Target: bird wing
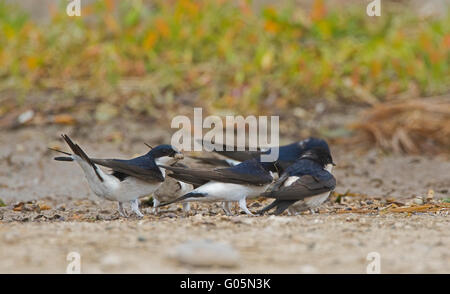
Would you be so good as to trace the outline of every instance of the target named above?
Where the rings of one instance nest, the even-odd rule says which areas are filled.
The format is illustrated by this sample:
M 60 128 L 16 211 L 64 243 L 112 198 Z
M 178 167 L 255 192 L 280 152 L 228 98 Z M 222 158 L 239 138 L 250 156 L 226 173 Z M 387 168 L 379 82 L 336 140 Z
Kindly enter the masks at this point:
M 295 161 L 296 160 L 290 161 L 282 160 L 278 160 L 276 163 L 276 165 L 278 169 L 280 174 L 284 173 L 288 167 L 292 165 Z
M 168 174 L 168 176 L 180 181 L 191 184 L 196 188 L 208 182 L 210 180 L 207 180 L 201 179 L 191 175 L 179 173 L 170 173 L 172 174 Z
M 217 166 L 230 166 L 226 160 L 217 158 L 209 157 L 191 157 L 194 159 L 202 163 Z
M 278 188 L 278 190 L 274 190 L 266 192 L 261 195 L 262 196 L 270 198 L 275 198 L 279 200 L 301 200 L 307 197 L 316 195 L 333 190 L 335 188 L 336 182 L 335 178 L 330 174 L 326 177 L 318 177 L 307 175 L 302 176 L 297 180 L 289 186 L 283 186 Z
M 270 185 L 269 186 L 266 191 L 267 192 L 275 191 L 279 190 L 279 189 L 289 177 L 289 174 L 285 173 L 282 173 L 280 177 Z
M 239 151 L 237 146 L 231 146 L 223 144 L 215 143 L 211 143 L 203 141 L 199 141 L 202 142 L 204 146 L 205 145 L 212 147 L 213 145 L 214 149 L 213 151 L 219 154 L 232 159 L 243 162 L 244 161 L 249 160 L 256 157 L 261 154 L 261 150 L 258 146 L 257 151 L 248 151 L 250 150 L 243 151 Z M 223 151 L 216 150 L 219 149 Z
M 168 166 L 160 166 L 174 172 L 170 176 L 179 180 L 190 183 L 195 184 L 205 183 L 209 181 L 216 181 L 220 182 L 250 185 L 261 185 L 270 183 L 272 180 L 272 176 L 267 172 L 261 171 L 262 167 L 260 166 L 255 166 L 253 170 L 247 166 L 246 170 L 244 170 L 238 166 L 227 168 L 208 170 L 194 169 L 190 169 Z
M 231 151 L 227 151 L 224 146 L 224 148 L 223 151 L 214 150 L 214 152 L 215 152 L 226 157 L 239 161 L 245 161 L 256 157 L 262 153 L 259 151 L 239 151 L 235 150 Z
M 161 172 L 157 166 L 153 168 L 145 168 L 141 166 L 134 164 L 129 161 L 125 160 L 109 159 L 91 159 L 93 163 L 110 168 L 114 171 L 118 172 L 149 182 L 161 182 L 165 180 Z

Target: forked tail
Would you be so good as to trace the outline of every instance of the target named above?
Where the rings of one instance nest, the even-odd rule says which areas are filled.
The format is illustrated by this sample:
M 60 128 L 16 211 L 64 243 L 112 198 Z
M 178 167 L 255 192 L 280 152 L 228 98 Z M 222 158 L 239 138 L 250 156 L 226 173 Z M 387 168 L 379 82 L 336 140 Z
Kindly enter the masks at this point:
M 161 203 L 156 207 L 166 206 L 173 203 L 179 202 L 185 200 L 189 198 L 199 197 L 203 197 L 207 195 L 203 193 L 191 192 L 190 192 L 178 198 L 168 202 Z
M 79 146 L 78 144 L 74 144 L 72 140 L 65 134 L 63 134 L 62 137 L 66 142 L 69 146 L 73 153 L 71 154 L 67 152 L 62 151 L 50 148 L 49 149 L 68 155 L 68 157 L 64 156 L 65 157 L 55 157 L 54 159 L 58 161 L 72 161 L 74 160 L 73 155 L 74 154 L 75 155 L 79 157 L 84 161 L 88 163 L 93 168 L 95 173 L 101 182 L 105 181 L 104 180 L 98 171 L 98 168 L 87 155 Z

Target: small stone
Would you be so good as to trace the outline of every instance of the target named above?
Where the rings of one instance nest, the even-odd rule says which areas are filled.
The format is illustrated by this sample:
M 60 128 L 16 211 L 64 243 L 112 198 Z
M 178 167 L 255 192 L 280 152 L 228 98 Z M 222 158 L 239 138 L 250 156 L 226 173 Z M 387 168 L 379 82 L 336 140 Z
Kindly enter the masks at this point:
M 119 266 L 122 262 L 120 256 L 113 254 L 108 254 L 102 258 L 100 262 L 103 267 L 106 268 L 115 267 Z
M 23 207 L 24 207 L 24 203 L 22 202 L 17 202 L 19 203 L 15 203 L 13 206 L 13 211 L 22 211 Z
M 42 204 L 37 205 L 37 208 L 39 208 L 39 210 L 50 210 L 51 208 L 50 206 L 44 203 Z
M 424 202 L 423 199 L 418 197 L 419 198 L 416 198 L 412 201 L 416 204 L 419 205 L 423 205 Z
M 300 270 L 300 273 L 305 274 L 317 274 L 319 272 L 317 268 L 311 265 L 305 264 L 307 265 L 302 265 L 299 270 Z
M 29 110 L 22 113 L 18 116 L 17 120 L 19 124 L 24 124 L 30 121 L 31 121 L 34 116 L 35 112 L 33 110 Z
M 19 234 L 16 232 L 8 232 L 3 235 L 3 239 L 5 243 L 10 244 L 16 243 L 19 239 Z
M 178 216 L 174 213 L 167 213 L 162 217 L 171 218 L 175 218 Z
M 60 211 L 65 211 L 66 209 L 66 205 L 65 204 L 61 204 L 57 206 L 56 209 Z
M 173 254 L 169 255 L 171 257 L 182 264 L 187 264 L 192 266 L 205 267 L 211 266 L 228 267 L 237 267 L 240 257 L 238 252 L 234 248 L 227 244 L 205 240 L 200 240 L 198 241 L 189 241 L 176 247 Z

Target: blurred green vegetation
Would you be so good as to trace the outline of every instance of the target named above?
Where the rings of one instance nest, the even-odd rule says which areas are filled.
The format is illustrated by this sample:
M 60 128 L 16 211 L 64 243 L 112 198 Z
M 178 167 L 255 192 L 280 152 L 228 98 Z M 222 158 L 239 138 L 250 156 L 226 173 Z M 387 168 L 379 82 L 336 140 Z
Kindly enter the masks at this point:
M 289 5 L 284 8 L 263 7 L 259 12 L 252 9 L 250 1 L 199 1 L 187 0 L 173 1 L 157 0 L 146 6 L 140 1 L 109 1 L 96 2 L 83 8 L 81 17 L 68 17 L 63 6 L 52 8 L 50 23 L 36 23 L 17 7 L 0 1 L 0 91 L 14 90 L 20 103 L 27 103 L 27 94 L 36 90 L 57 89 L 63 91 L 65 99 L 81 95 L 93 97 L 99 102 L 150 114 L 155 107 L 174 107 L 181 104 L 202 105 L 210 110 L 233 109 L 239 112 L 284 109 L 304 103 L 309 99 L 320 98 L 342 101 L 357 101 L 370 102 L 374 99 L 382 101 L 414 88 L 423 96 L 445 93 L 450 87 L 450 18 L 421 20 L 413 12 L 391 13 L 384 11 L 382 17 L 368 17 L 363 10 L 349 7 L 328 10 L 323 1 L 316 0 L 310 12 Z

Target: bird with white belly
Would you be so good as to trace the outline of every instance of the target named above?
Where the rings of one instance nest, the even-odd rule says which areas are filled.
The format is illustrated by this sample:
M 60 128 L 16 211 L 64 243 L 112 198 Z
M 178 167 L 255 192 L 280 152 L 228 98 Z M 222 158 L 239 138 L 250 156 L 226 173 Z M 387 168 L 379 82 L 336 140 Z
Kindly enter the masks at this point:
M 304 153 L 294 164 L 288 167 L 278 180 L 273 183 L 261 196 L 276 199 L 270 204 L 258 212 L 262 214 L 271 209 L 276 207 L 275 214 L 278 215 L 295 204 L 298 211 L 303 211 L 309 209 L 314 209 L 322 204 L 328 198 L 330 193 L 336 187 L 336 181 L 334 177 L 330 172 L 331 168 L 334 164 L 329 150 L 322 148 L 312 148 Z
M 243 162 L 233 167 L 208 170 L 183 168 L 168 166 L 161 166 L 171 171 L 171 173 L 167 175 L 181 181 L 192 184 L 198 188 L 172 201 L 159 204 L 162 206 L 177 202 L 189 202 L 193 201 L 204 202 L 213 202 L 220 201 L 224 202 L 223 208 L 227 216 L 231 214 L 230 207 L 230 203 L 234 202 L 238 202 L 241 209 L 248 215 L 253 215 L 248 209 L 246 203 L 246 198 L 253 198 L 258 196 L 264 192 L 273 179 L 273 172 L 276 168 L 272 162 L 268 163 L 261 162 L 255 158 Z
M 54 149 L 53 150 L 65 154 L 66 156 L 53 158 L 58 161 L 76 161 L 82 169 L 85 175 L 91 190 L 98 196 L 105 199 L 118 202 L 118 211 L 121 216 L 126 217 L 127 214 L 123 207 L 123 202 L 129 202 L 132 210 L 138 217 L 144 217 L 139 208 L 139 198 L 149 195 L 159 188 L 165 178 L 165 169 L 157 165 L 169 165 L 183 158 L 182 154 L 176 150 L 170 145 L 160 145 L 152 149 L 146 154 L 129 160 L 117 159 L 99 159 L 91 158 L 76 144 L 66 135 L 61 135 L 71 149 L 73 154 Z M 110 168 L 112 173 L 107 173 L 98 167 L 98 165 Z

